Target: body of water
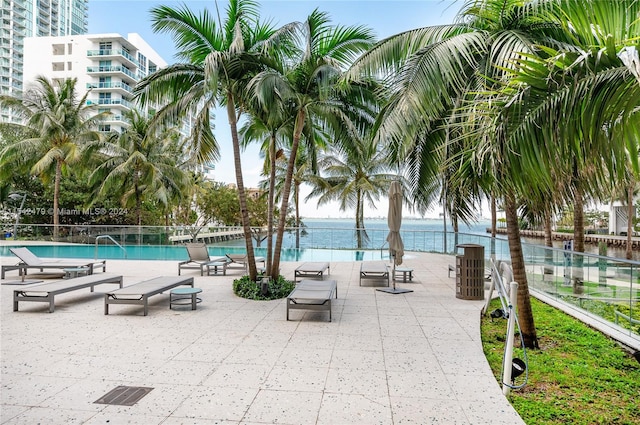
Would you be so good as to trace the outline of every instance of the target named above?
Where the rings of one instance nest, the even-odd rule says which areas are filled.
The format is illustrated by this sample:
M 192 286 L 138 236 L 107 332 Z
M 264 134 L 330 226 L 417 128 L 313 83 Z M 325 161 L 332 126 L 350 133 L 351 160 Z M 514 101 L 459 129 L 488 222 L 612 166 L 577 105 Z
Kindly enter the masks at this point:
M 388 230 L 387 219 L 365 219 L 366 242 L 363 247 L 358 247 L 356 241 L 355 222 L 351 219 L 304 219 L 305 228 L 300 234 L 298 250 L 295 232 L 287 232 L 283 242 L 282 261 L 355 261 L 388 259 L 388 245 L 386 241 Z M 455 253 L 457 244 L 471 243 L 484 245 L 486 252 L 496 252 L 501 258 L 508 257 L 508 247 L 505 235 L 499 235 L 496 244 L 492 245 L 487 229 L 490 225 L 490 220 L 483 220 L 469 226 L 461 225 L 459 235 L 455 237 L 449 225 L 445 235 L 443 221 L 439 219 L 404 219 L 400 231 L 406 251 L 435 252 Z M 124 249 L 111 244 L 100 244 L 96 250 L 95 245 L 33 245 L 29 247 L 36 255 L 44 257 L 121 259 L 142 260 L 158 259 L 163 260 L 184 260 L 188 258 L 186 251 L 182 245 L 124 245 Z M 245 251 L 243 240 L 236 239 L 224 242 L 208 244 L 211 257 L 220 257 L 227 253 L 241 253 Z M 610 257 L 624 258 L 624 249 L 610 247 L 608 253 Z M 527 238 L 525 242 L 533 246 L 545 244 L 543 239 Z M 256 249 L 256 256 L 266 255 L 265 241 Z M 7 246 L 0 246 L 0 256 L 12 256 Z M 597 245 L 586 245 L 586 252 L 597 254 Z M 562 242 L 556 241 L 553 247 L 562 248 Z M 634 259 L 640 258 L 640 253 L 635 252 Z

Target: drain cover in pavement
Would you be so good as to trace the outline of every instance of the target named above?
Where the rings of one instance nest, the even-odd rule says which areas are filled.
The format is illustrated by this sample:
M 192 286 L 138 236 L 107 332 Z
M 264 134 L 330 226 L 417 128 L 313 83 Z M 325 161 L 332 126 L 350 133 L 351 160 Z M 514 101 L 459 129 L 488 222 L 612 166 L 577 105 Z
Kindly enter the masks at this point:
M 94 403 L 101 404 L 117 405 L 132 406 L 152 390 L 154 388 L 144 387 L 118 386 L 94 402 Z

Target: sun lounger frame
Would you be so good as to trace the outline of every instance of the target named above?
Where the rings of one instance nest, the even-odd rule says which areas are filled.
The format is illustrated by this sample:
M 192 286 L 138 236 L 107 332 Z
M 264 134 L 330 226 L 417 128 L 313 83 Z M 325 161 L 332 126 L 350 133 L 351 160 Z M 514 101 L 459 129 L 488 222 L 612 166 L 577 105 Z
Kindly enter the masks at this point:
M 53 313 L 55 308 L 54 299 L 56 295 L 82 289 L 89 287 L 92 293 L 94 291 L 94 287 L 101 284 L 110 283 L 118 284 L 121 289 L 123 282 L 123 277 L 119 275 L 99 274 L 101 275 L 91 275 L 83 276 L 71 279 L 64 279 L 45 283 L 30 285 L 26 287 L 14 290 L 13 299 L 13 312 L 18 311 L 19 302 L 49 302 L 49 313 Z
M 319 311 L 329 311 L 329 321 L 332 322 L 332 315 L 331 302 L 333 297 L 337 298 L 337 281 L 333 280 L 313 281 L 315 280 L 302 280 L 297 284 L 295 289 L 288 295 L 287 299 L 286 320 L 290 320 L 289 310 L 296 310 L 301 309 Z
M 372 279 L 379 280 L 386 279 L 387 283 L 386 286 L 390 286 L 390 274 L 388 265 L 384 263 L 376 262 L 361 262 L 360 273 L 359 285 L 362 286 L 362 279 Z
M 213 263 L 225 263 L 223 267 L 223 274 L 226 274 L 226 267 L 230 261 L 226 256 L 216 259 L 212 259 L 209 254 L 208 249 L 206 244 L 202 242 L 198 242 L 194 243 L 189 243 L 185 244 L 189 258 L 188 260 L 185 260 L 178 263 L 178 276 L 180 276 L 182 269 L 200 269 L 200 276 L 204 276 L 205 267 L 208 271 L 208 266 Z
M 330 263 L 326 262 L 306 262 L 299 266 L 294 270 L 294 282 L 297 282 L 298 277 L 317 278 L 324 279 L 324 272 L 327 271 L 327 275 L 330 275 Z
M 152 296 L 162 293 L 179 286 L 194 286 L 194 277 L 167 276 L 163 276 L 140 282 L 114 291 L 105 293 L 104 315 L 109 315 L 109 305 L 114 304 L 118 304 L 143 305 L 144 316 L 148 316 L 148 299 Z M 136 289 L 141 288 L 139 292 Z
M 225 256 L 228 261 L 226 268 L 242 268 L 246 271 L 248 271 L 248 256 L 245 254 L 225 254 Z M 262 263 L 262 269 L 266 268 L 266 259 L 263 257 L 256 257 L 254 258 L 257 268 L 257 263 Z
M 106 272 L 106 260 L 72 259 L 58 259 L 50 260 L 42 259 L 36 256 L 27 248 L 10 248 L 9 250 L 20 260 L 18 264 L 14 265 L 2 265 L 0 273 L 0 279 L 4 279 L 6 271 L 18 270 L 23 282 L 27 273 L 27 269 L 39 269 L 41 272 L 45 269 L 60 269 L 86 267 L 88 276 L 93 274 L 95 270 L 101 267 L 103 272 Z M 30 263 L 25 260 L 26 256 L 32 257 L 34 261 Z M 20 253 L 20 250 L 24 250 L 24 254 Z
M 226 269 L 229 263 L 228 257 L 220 257 L 222 258 L 208 260 L 200 262 L 201 261 L 186 260 L 178 263 L 178 274 L 180 277 L 182 269 L 200 269 L 200 275 L 204 277 L 204 270 L 210 265 L 214 263 L 225 263 L 223 267 L 223 274 L 226 274 Z

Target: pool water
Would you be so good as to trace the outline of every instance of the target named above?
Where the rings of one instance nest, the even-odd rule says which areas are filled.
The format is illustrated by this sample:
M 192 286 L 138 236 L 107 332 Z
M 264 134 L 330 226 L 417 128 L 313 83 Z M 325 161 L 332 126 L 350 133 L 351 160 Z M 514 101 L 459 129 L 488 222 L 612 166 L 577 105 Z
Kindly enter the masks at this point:
M 187 250 L 184 246 L 148 245 L 126 245 L 121 248 L 114 245 L 101 245 L 97 247 L 88 245 L 28 245 L 28 247 L 36 256 L 46 258 L 70 258 L 140 260 L 188 260 Z M 312 249 L 283 249 L 281 253 L 281 261 L 285 262 L 314 261 L 343 261 L 388 260 L 388 252 L 379 250 L 351 250 L 329 249 Z M 212 258 L 221 257 L 227 254 L 241 254 L 247 251 L 242 247 L 207 247 Z M 9 250 L 10 246 L 0 246 L 0 256 L 13 257 L 13 255 Z M 266 256 L 266 248 L 255 248 L 255 256 Z

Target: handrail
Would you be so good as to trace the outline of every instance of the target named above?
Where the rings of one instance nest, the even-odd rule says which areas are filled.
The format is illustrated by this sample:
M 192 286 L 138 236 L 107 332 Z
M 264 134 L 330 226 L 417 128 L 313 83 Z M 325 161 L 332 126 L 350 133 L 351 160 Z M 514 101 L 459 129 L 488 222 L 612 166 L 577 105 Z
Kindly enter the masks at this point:
M 109 235 L 98 235 L 95 240 L 95 244 L 94 259 L 97 259 L 98 249 L 98 240 L 101 239 L 108 239 L 110 240 L 122 250 L 124 251 L 124 255 L 126 259 L 127 258 L 127 254 L 126 249 Z
M 381 258 L 384 258 L 384 254 L 383 254 L 385 246 L 388 244 L 388 240 L 387 242 L 386 240 L 380 248 Z

